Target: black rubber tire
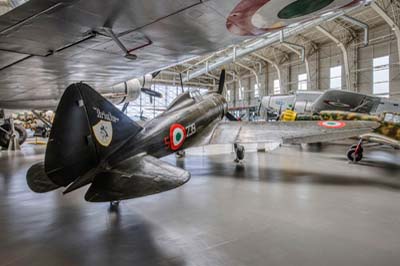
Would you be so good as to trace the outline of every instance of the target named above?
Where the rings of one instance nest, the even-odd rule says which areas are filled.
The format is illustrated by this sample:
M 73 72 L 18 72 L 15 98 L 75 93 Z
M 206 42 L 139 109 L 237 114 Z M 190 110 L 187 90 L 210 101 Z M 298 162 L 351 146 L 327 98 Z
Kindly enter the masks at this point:
M 236 155 L 237 159 L 242 160 L 244 159 L 245 154 L 245 150 L 244 146 L 240 145 L 237 145 L 236 151 Z
M 14 124 L 14 127 L 17 132 L 18 132 L 19 136 L 19 144 L 21 145 L 26 141 L 27 137 L 27 132 L 25 128 L 21 125 L 17 124 Z
M 22 145 L 25 141 L 27 138 L 27 133 L 25 129 L 22 125 L 14 124 L 14 127 L 17 132 L 19 136 L 19 144 Z M 2 146 L 4 148 L 8 148 L 10 139 L 10 135 L 8 135 L 2 131 L 0 131 L 0 146 Z M 10 131 L 11 129 L 11 128 L 10 124 L 5 124 L 2 126 L 1 127 L 7 131 Z
M 355 149 L 351 148 L 352 149 L 349 149 L 347 153 L 347 157 L 349 161 L 354 162 L 354 157 Z M 361 148 L 356 157 L 355 160 L 357 162 L 361 161 L 363 157 L 363 149 Z

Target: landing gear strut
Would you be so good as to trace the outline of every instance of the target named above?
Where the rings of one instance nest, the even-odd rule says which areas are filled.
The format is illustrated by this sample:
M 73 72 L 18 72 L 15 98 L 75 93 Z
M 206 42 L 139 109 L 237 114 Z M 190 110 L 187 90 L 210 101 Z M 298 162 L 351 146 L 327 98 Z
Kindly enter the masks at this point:
M 185 150 L 180 150 L 175 153 L 177 159 L 178 158 L 183 158 L 185 155 Z
M 110 201 L 110 206 L 109 208 L 110 212 L 118 212 L 119 206 L 120 201 L 119 200 L 117 201 Z
M 349 161 L 354 162 L 358 162 L 362 160 L 363 156 L 363 150 L 362 143 L 363 145 L 363 140 L 361 139 L 358 143 L 351 146 L 347 153 L 347 157 Z
M 240 145 L 236 143 L 234 145 L 234 149 L 236 156 L 235 160 L 234 161 L 234 162 L 238 163 L 244 159 L 245 151 L 245 150 L 244 146 Z

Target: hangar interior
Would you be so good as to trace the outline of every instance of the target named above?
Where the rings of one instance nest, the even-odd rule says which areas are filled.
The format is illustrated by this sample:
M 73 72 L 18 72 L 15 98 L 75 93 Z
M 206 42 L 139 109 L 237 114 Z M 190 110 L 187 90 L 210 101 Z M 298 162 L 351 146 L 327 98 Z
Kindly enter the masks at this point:
M 287 35 L 282 38 L 280 32 L 271 33 L 269 38 L 256 38 L 242 44 L 224 49 L 170 68 L 163 71 L 155 81 L 154 89 L 165 92 L 164 86 L 168 86 L 166 99 L 156 99 L 155 105 L 159 107 L 166 107 L 180 91 L 180 86 L 179 72 L 183 77 L 185 88 L 193 88 L 208 89 L 216 86 L 221 68 L 227 69 L 227 78 L 225 96 L 231 108 L 244 109 L 251 107 L 258 107 L 263 96 L 275 94 L 284 94 L 300 90 L 324 91 L 330 89 L 340 89 L 386 97 L 392 99 L 400 99 L 400 75 L 399 64 L 400 58 L 398 52 L 400 44 L 396 35 L 398 30 L 400 9 L 398 1 L 376 1 L 387 16 L 377 12 L 371 5 L 349 12 L 345 15 L 355 20 L 345 18 L 339 14 L 327 21 L 323 18 L 298 26 L 294 25 Z M 138 111 L 141 105 L 148 117 L 152 117 L 161 110 L 151 110 L 154 104 L 146 98 L 135 101 L 131 108 L 133 113 Z
M 109 90 L 79 83 L 56 91 L 66 91 L 54 116 L 54 108 L 46 108 L 46 112 L 34 111 L 35 104 L 22 101 L 27 107 L 4 111 L 9 116 L 14 134 L 0 154 L 0 266 L 35 265 L 153 265 L 193 266 L 306 265 L 397 265 L 400 258 L 400 203 L 400 106 L 400 2 L 395 0 L 376 0 L 291 25 L 282 31 L 273 31 L 163 68 L 158 72 L 142 78 L 134 97 L 127 92 L 137 78 L 116 84 Z M 311 118 L 298 113 L 296 119 L 317 121 L 285 121 L 285 110 L 275 110 L 279 121 L 267 121 L 263 97 L 295 95 L 299 92 L 347 91 L 389 102 L 393 107 L 389 121 L 386 113 L 356 113 L 359 106 L 345 113 L 327 113 L 337 119 L 326 119 L 314 110 Z M 32 1 L 16 1 L 0 0 L 0 14 L 8 12 Z M 206 139 L 208 145 L 186 146 L 186 142 L 203 143 L 196 135 L 201 130 L 208 133 L 209 125 L 214 130 Z M 27 140 L 19 146 L 18 141 L 22 134 L 12 120 L 21 120 L 28 133 Z M 182 126 L 171 120 L 188 116 L 190 124 Z M 64 184 L 57 183 L 60 177 L 78 176 Z M 80 116 L 80 109 L 94 110 L 94 115 Z M 111 128 L 101 141 L 96 133 Z M 253 131 L 253 122 L 268 126 Z M 273 137 L 286 130 L 283 142 Z M 121 130 L 116 130 L 116 123 L 127 122 Z M 271 137 L 270 141 L 259 143 L 255 140 Z M 165 136 L 163 126 L 172 122 Z M 338 99 L 335 106 L 348 107 Z M 374 122 L 374 134 L 364 138 L 371 130 Z M 244 123 L 238 129 L 231 123 Z M 214 125 L 214 117 L 223 121 Z M 54 99 L 45 99 L 51 105 Z M 0 104 L 13 102 L 0 100 Z

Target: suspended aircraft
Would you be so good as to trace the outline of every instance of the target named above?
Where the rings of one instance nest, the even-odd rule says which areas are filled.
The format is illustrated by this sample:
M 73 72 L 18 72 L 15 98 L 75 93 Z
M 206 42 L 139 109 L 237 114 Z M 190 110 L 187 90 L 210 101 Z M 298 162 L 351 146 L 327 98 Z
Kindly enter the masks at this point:
M 264 143 L 268 142 L 287 143 L 302 143 L 326 141 L 352 137 L 371 131 L 378 124 L 368 121 L 358 121 L 340 122 L 342 127 L 333 127 L 312 121 L 295 123 L 273 122 L 244 122 L 236 121 L 235 117 L 227 111 L 227 103 L 222 94 L 224 86 L 225 71 L 222 71 L 217 91 L 211 91 L 203 96 L 197 90 L 189 91 L 179 95 L 162 114 L 140 125 L 130 119 L 122 112 L 88 85 L 83 83 L 74 83 L 66 89 L 57 108 L 45 155 L 44 161 L 34 165 L 27 171 L 27 182 L 32 191 L 42 193 L 66 187 L 63 193 L 68 193 L 90 184 L 85 196 L 86 200 L 92 202 L 113 202 L 143 196 L 168 190 L 180 186 L 189 180 L 190 172 L 169 164 L 159 159 L 172 153 L 194 146 L 217 144 L 234 144 L 238 161 L 244 158 L 243 143 Z M 224 117 L 231 121 L 227 122 L 223 121 Z
M 68 85 L 83 81 L 101 93 L 115 93 L 129 97 L 138 90 L 129 91 L 131 80 L 187 61 L 241 43 L 245 40 L 306 22 L 324 15 L 329 15 L 370 2 L 366 0 L 212 0 L 205 1 L 197 0 L 178 1 L 174 0 L 87 0 L 83 1 L 71 0 L 21 0 L 5 2 L 10 10 L 0 15 L 0 108 L 19 109 L 44 109 L 56 106 L 63 92 Z M 0 12 L 7 9 L 3 6 Z

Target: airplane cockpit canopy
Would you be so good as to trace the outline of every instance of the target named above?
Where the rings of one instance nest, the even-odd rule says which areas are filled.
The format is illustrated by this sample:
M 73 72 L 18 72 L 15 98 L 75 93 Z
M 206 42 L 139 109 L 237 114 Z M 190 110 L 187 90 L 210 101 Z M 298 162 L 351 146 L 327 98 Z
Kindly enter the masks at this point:
M 203 99 L 203 97 L 198 89 L 191 89 L 177 96 L 171 103 L 167 108 L 167 111 L 169 111 L 182 108 L 199 101 Z
M 383 121 L 385 122 L 397 124 L 400 124 L 400 113 L 385 113 Z

